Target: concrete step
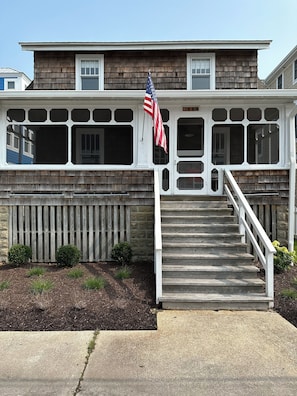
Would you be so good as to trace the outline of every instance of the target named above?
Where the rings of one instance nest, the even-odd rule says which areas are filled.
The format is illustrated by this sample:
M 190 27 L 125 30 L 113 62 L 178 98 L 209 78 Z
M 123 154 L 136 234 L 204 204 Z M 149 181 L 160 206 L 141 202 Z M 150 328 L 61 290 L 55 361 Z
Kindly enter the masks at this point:
M 173 278 L 182 278 L 215 279 L 225 278 L 231 279 L 238 278 L 236 279 L 249 278 L 257 278 L 259 270 L 256 266 L 248 265 L 206 265 L 202 266 L 196 265 L 188 265 L 178 264 L 174 265 L 170 264 L 164 264 L 162 268 L 163 277 L 166 278 L 172 277 Z
M 238 294 L 232 294 L 224 295 L 217 293 L 209 293 L 205 294 L 197 293 L 179 293 L 177 294 L 169 292 L 165 292 L 160 300 L 164 309 L 178 309 L 185 310 L 189 309 L 206 310 L 269 310 L 269 305 L 273 300 L 267 297 L 262 293 Z
M 162 205 L 161 212 L 162 217 L 165 216 L 220 216 L 232 216 L 234 211 L 230 208 L 225 207 L 219 208 L 211 208 L 207 207 L 203 208 L 199 207 L 182 207 L 178 206 L 174 207 L 173 206 L 169 207 L 163 207 Z
M 205 279 L 177 278 L 173 278 L 169 277 L 167 278 L 163 278 L 163 289 L 164 293 L 168 292 L 181 293 L 205 293 L 234 294 L 259 293 L 264 292 L 264 287 L 265 283 L 260 279 L 251 279 L 247 278 L 243 279 Z

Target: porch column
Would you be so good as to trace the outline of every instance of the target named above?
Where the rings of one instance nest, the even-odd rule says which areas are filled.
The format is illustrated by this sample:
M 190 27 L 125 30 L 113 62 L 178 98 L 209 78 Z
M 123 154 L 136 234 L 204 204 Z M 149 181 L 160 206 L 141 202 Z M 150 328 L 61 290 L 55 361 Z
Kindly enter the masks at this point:
M 0 105 L 0 167 L 4 166 L 6 163 L 6 125 L 5 123 L 6 115 L 2 105 Z

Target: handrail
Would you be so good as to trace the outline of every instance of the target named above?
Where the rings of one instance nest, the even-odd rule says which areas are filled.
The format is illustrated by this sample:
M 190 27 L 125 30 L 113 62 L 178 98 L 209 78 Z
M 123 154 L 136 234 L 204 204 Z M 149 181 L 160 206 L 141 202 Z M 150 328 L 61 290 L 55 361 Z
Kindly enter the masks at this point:
M 249 204 L 234 178 L 229 170 L 225 170 L 225 175 L 233 191 L 233 194 L 227 185 L 225 183 L 225 191 L 239 219 L 239 229 L 242 236 L 242 241 L 244 242 L 248 239 L 253 246 L 257 257 L 265 270 L 266 296 L 273 300 L 274 294 L 274 273 L 273 256 L 276 251 L 265 231 Z M 271 309 L 273 306 L 273 302 L 268 304 Z M 252 225 L 253 229 L 252 230 L 248 222 Z M 260 241 L 261 245 L 257 242 Z
M 154 228 L 154 246 L 155 250 L 154 259 L 154 268 L 156 284 L 156 302 L 158 305 L 161 295 L 162 297 L 162 246 L 161 223 L 161 218 L 160 197 L 159 174 L 158 170 L 154 170 L 154 194 L 155 204 L 154 217 L 155 221 Z

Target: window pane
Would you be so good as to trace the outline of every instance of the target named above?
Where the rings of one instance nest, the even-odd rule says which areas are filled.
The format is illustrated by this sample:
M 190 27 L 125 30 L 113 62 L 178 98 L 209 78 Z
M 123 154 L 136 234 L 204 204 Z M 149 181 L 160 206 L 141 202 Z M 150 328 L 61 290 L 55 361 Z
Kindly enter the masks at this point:
M 247 116 L 248 120 L 253 121 L 257 121 L 261 120 L 262 116 L 262 114 L 261 109 L 257 108 L 249 108 L 247 111 Z
M 213 109 L 212 114 L 212 119 L 215 121 L 225 121 L 227 118 L 227 113 L 226 109 L 222 108 L 216 108 L 218 109 Z
M 210 89 L 210 77 L 208 76 L 192 76 L 192 89 Z
M 240 108 L 232 108 L 230 111 L 230 119 L 233 121 L 242 121 L 244 118 L 244 110 Z
M 72 121 L 79 122 L 85 122 L 89 121 L 90 117 L 90 111 L 87 109 L 73 109 L 71 113 L 71 117 Z
M 82 85 L 82 90 L 98 90 L 99 88 L 99 81 L 98 77 L 82 77 L 81 81 Z
M 36 122 L 42 122 L 46 121 L 47 117 L 47 111 L 44 109 L 30 109 L 28 113 L 30 114 L 28 115 L 29 121 Z
M 68 120 L 68 110 L 66 109 L 52 109 L 50 112 L 50 120 L 53 122 L 64 122 Z
M 266 108 L 264 112 L 265 116 L 265 120 L 270 121 L 277 121 L 279 118 L 279 110 L 276 108 Z
M 163 122 L 168 122 L 169 120 L 169 111 L 166 109 L 160 109 L 161 114 Z
M 178 121 L 177 151 L 178 157 L 199 157 L 203 156 L 204 152 L 204 120 L 200 118 L 180 118 Z
M 252 124 L 248 126 L 248 162 L 252 164 L 273 164 L 278 163 L 279 159 L 279 128 L 277 124 Z
M 17 164 L 65 164 L 67 161 L 67 126 L 29 125 L 14 125 L 13 132 L 9 133 L 13 135 L 13 139 L 15 143 L 13 149 L 7 147 L 7 162 Z
M 119 109 L 115 110 L 115 121 L 120 122 L 131 122 L 133 119 L 133 111 L 130 109 Z
M 155 145 L 154 140 L 153 133 L 153 129 L 152 131 L 152 135 L 153 155 L 153 163 L 158 165 L 159 164 L 167 164 L 169 161 L 169 152 L 167 153 L 165 153 L 164 149 L 161 147 Z M 169 127 L 166 125 L 164 125 L 165 134 L 167 139 L 167 145 L 169 148 Z
M 96 122 L 107 122 L 111 121 L 111 110 L 109 109 L 95 109 L 93 112 L 93 120 Z
M 222 124 L 224 125 L 214 125 L 212 132 L 212 162 L 214 165 L 235 164 L 241 164 L 244 159 L 244 129 L 243 125 L 228 124 L 230 125 Z
M 23 122 L 25 119 L 25 111 L 22 109 L 10 109 L 7 111 L 7 115 L 8 121 L 14 122 L 12 121 Z

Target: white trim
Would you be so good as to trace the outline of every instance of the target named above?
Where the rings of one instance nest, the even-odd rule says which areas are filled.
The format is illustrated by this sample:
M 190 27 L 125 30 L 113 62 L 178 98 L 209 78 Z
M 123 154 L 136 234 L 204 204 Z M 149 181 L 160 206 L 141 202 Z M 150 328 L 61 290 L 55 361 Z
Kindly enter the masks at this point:
M 198 91 L 200 91 L 200 89 L 193 89 L 192 86 L 192 70 L 191 65 L 193 60 L 196 59 L 200 60 L 205 59 L 209 59 L 210 63 L 210 88 L 207 90 L 214 90 L 215 88 L 215 54 L 213 53 L 191 53 L 187 54 L 187 90 Z
M 207 40 L 203 41 L 191 40 L 185 41 L 158 41 L 136 42 L 19 42 L 23 50 L 32 51 L 97 51 L 132 50 L 163 50 L 167 49 L 196 50 L 236 49 L 255 49 L 257 50 L 270 48 L 271 40 Z
M 82 90 L 81 83 L 81 61 L 86 60 L 98 60 L 99 74 L 98 80 L 99 84 L 99 91 L 104 90 L 104 55 L 102 54 L 76 54 L 75 65 L 76 90 Z

